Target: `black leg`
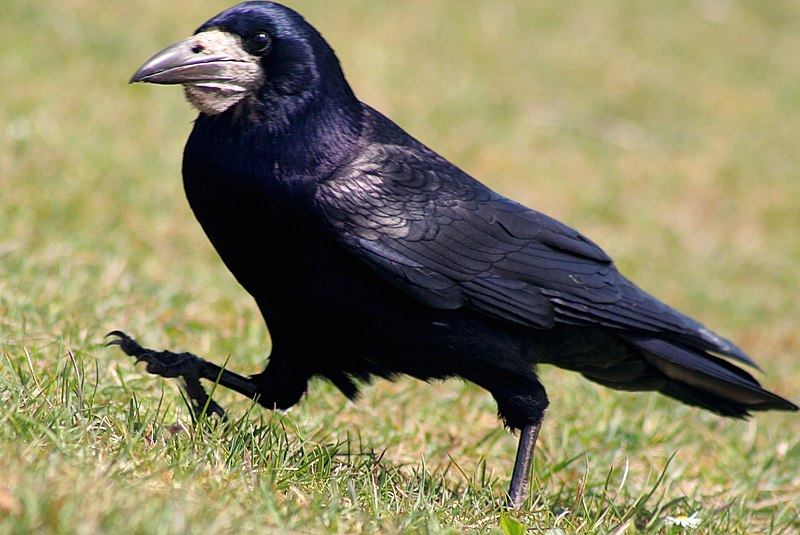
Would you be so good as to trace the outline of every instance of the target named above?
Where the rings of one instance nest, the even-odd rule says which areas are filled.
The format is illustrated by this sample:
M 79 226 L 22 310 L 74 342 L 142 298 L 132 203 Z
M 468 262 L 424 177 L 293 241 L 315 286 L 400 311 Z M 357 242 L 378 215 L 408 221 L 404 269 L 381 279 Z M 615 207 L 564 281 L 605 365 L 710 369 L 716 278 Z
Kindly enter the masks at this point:
M 541 424 L 527 425 L 522 428 L 511 482 L 508 496 L 510 508 L 517 509 L 521 507 L 527 497 L 530 478 L 533 455 Z
M 113 331 L 107 335 L 117 337 L 106 345 L 108 346 L 117 345 L 126 354 L 136 358 L 136 362 L 145 362 L 147 372 L 167 378 L 181 378 L 184 383 L 185 391 L 194 406 L 195 413 L 199 416 L 207 404 L 209 411 L 225 419 L 225 412 L 214 400 L 209 398 L 199 380 L 204 379 L 211 381 L 251 398 L 255 398 L 258 394 L 256 385 L 252 380 L 224 369 L 197 356 L 190 353 L 176 353 L 168 351 L 156 351 L 142 347 L 133 339 L 121 331 Z

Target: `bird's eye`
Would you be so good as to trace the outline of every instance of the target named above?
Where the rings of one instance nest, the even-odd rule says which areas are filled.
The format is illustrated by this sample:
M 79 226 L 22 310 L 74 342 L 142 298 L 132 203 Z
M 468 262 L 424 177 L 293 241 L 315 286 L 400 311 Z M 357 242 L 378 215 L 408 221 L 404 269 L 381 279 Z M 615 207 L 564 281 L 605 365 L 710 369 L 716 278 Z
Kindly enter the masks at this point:
M 254 55 L 261 55 L 268 50 L 272 43 L 272 39 L 267 32 L 260 31 L 248 37 L 244 41 L 244 47 L 247 52 Z

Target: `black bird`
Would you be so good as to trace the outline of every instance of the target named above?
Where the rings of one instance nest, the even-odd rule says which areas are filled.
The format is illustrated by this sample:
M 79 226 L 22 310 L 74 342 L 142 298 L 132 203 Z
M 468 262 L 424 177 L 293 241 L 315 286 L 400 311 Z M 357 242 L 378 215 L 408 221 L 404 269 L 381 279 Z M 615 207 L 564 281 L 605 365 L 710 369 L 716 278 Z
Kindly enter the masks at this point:
M 500 418 L 522 433 L 509 495 L 512 506 L 520 506 L 527 494 L 531 455 L 549 401 L 535 370 L 538 364 L 550 364 L 581 373 L 590 380 L 622 391 L 655 391 L 725 416 L 745 418 L 750 411 L 799 409 L 796 405 L 762 388 L 754 377 L 722 357 L 756 366 L 742 350 L 694 320 L 653 298 L 620 274 L 610 258 L 585 236 L 553 219 L 495 193 L 421 143 L 354 95 L 329 44 L 297 12 L 273 2 L 244 2 L 210 19 L 191 37 L 156 54 L 135 73 L 130 82 L 183 85 L 188 99 L 200 112 L 183 154 L 184 189 L 195 215 L 228 268 L 256 301 L 275 342 L 265 371 L 246 379 L 190 354 L 147 350 L 117 330 L 113 342 L 160 376 L 185 378 L 193 402 L 223 413 L 205 394 L 198 379 L 216 380 L 270 408 L 286 409 L 301 400 L 311 376 L 325 377 L 352 400 L 369 378 L 406 374 L 426 381 L 460 376 L 488 390 L 496 400 Z

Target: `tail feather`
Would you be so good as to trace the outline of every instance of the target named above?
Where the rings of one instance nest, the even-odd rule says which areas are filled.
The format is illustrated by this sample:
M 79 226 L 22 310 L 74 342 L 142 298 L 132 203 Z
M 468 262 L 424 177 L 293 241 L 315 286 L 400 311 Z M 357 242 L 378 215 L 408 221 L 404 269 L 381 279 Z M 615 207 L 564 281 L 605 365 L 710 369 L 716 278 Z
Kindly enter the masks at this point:
M 746 417 L 750 411 L 780 410 L 797 411 L 799 406 L 762 388 L 758 381 L 744 370 L 721 358 L 715 356 L 705 351 L 687 346 L 679 342 L 635 334 L 626 334 L 622 336 L 643 351 L 646 361 L 669 379 L 662 384 L 659 390 L 663 393 L 689 404 L 699 406 L 727 416 Z

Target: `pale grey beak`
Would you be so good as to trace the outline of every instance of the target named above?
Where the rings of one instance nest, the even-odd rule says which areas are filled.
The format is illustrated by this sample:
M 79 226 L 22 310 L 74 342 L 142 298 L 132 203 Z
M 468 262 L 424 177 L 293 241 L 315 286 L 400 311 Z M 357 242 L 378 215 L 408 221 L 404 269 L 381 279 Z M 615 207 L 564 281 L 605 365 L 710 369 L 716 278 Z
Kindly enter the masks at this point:
M 159 52 L 145 62 L 130 79 L 130 83 L 141 82 L 160 84 L 188 84 L 208 82 L 232 82 L 235 69 L 231 69 L 231 63 L 244 63 L 241 59 L 222 53 L 208 53 L 198 45 L 197 35 L 170 46 Z

